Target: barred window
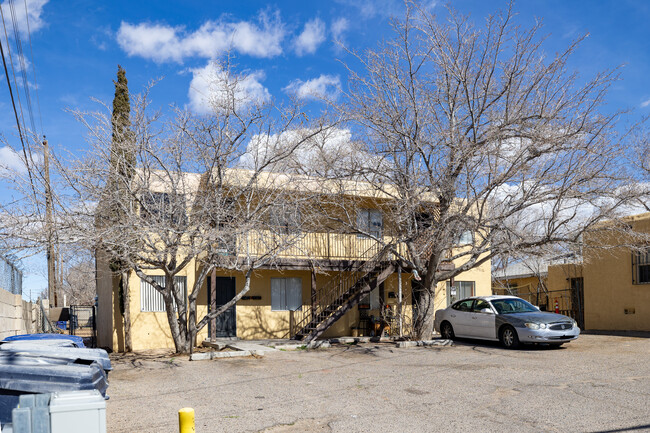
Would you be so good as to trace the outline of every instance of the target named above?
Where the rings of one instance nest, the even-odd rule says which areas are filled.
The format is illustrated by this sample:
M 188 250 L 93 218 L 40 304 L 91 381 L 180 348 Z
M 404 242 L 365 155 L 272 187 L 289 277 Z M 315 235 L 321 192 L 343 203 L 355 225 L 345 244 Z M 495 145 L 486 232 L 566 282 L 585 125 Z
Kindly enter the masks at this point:
M 151 284 L 144 280 L 141 280 L 140 300 L 141 306 L 141 312 L 165 312 L 166 310 L 164 300 L 162 294 L 155 289 Z M 180 289 L 184 299 L 187 299 L 187 291 L 186 276 L 175 276 L 175 283 Z M 165 276 L 151 276 L 149 277 L 162 287 L 165 287 Z
M 632 252 L 633 284 L 650 284 L 650 248 L 646 248 L 645 250 L 641 251 Z

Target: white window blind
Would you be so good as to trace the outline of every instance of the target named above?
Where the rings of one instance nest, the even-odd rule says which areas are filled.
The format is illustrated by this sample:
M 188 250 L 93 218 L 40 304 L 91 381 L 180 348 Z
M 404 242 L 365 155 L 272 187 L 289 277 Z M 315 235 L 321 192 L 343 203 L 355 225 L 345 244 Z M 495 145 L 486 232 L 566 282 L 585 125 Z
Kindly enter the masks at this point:
M 162 294 L 155 289 L 152 285 L 141 279 L 140 297 L 141 305 L 141 312 L 165 312 L 166 310 L 164 300 Z M 175 283 L 180 290 L 186 300 L 187 292 L 186 276 L 175 276 Z M 149 277 L 162 287 L 165 287 L 165 276 L 151 276 Z
M 302 278 L 271 278 L 271 297 L 272 311 L 300 310 L 302 306 Z

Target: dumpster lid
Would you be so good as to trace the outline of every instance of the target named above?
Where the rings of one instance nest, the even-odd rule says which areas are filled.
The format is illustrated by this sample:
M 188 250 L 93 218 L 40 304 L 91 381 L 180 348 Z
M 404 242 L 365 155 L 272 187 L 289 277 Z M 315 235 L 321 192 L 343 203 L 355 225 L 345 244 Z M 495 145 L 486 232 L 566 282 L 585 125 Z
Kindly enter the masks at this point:
M 80 411 L 91 409 L 105 409 L 106 405 L 105 400 L 98 390 L 80 390 L 78 391 L 62 391 L 52 393 L 50 404 L 50 413 Z

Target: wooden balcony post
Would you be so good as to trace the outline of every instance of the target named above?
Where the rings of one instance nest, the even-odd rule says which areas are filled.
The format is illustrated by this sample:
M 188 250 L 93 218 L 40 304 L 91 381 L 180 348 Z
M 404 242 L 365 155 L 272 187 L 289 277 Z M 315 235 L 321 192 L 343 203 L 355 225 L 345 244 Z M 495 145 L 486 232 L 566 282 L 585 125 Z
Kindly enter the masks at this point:
M 316 314 L 317 291 L 316 284 L 316 273 L 314 268 L 312 266 L 311 275 L 311 299 L 312 315 L 312 319 L 314 319 Z

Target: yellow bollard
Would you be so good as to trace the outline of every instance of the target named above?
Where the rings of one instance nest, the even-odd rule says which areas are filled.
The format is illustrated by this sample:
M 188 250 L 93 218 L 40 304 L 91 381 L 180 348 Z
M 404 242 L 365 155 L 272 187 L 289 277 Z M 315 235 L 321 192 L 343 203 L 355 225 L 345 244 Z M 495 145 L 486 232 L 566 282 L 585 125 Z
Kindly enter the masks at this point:
M 179 410 L 179 433 L 195 433 L 195 412 L 193 408 L 183 408 Z

